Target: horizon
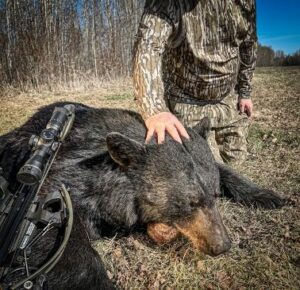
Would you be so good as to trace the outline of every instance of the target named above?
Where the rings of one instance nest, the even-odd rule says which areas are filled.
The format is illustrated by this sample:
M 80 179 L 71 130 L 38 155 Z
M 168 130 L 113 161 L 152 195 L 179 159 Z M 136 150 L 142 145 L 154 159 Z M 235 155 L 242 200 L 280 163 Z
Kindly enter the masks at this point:
M 286 54 L 293 54 L 300 49 L 300 0 L 288 0 L 288 4 L 283 5 L 281 0 L 265 1 L 267 0 L 257 0 L 257 31 L 259 43 L 264 46 L 270 46 L 274 51 L 281 50 Z

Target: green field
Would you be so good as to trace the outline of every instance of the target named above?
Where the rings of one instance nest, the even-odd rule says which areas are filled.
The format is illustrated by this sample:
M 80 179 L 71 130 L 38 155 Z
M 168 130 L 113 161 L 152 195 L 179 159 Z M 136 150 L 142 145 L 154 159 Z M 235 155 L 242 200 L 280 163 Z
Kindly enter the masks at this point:
M 162 247 L 155 245 L 143 234 L 135 234 L 117 239 L 104 239 L 94 243 L 105 263 L 110 277 L 123 289 L 282 289 L 300 289 L 300 176 L 300 68 L 260 68 L 255 73 L 253 98 L 255 109 L 255 115 L 251 124 L 249 140 L 249 156 L 247 161 L 237 169 L 256 182 L 274 190 L 289 198 L 294 203 L 279 210 L 268 211 L 244 207 L 225 200 L 220 200 L 220 210 L 233 243 L 230 252 L 217 258 L 212 258 L 194 251 L 189 242 L 182 238 L 170 245 Z M 76 101 L 99 107 L 114 107 L 135 109 L 130 81 L 126 80 L 121 87 L 119 82 L 102 83 L 101 89 L 86 90 L 44 91 L 19 92 L 11 89 L 1 91 L 0 122 L 0 133 L 4 133 L 20 125 L 40 106 L 60 100 Z

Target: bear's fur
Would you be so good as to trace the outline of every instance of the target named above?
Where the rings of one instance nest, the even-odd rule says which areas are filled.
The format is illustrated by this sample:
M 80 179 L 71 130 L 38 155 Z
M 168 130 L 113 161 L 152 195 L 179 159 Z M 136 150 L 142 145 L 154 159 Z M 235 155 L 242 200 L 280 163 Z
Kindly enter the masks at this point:
M 58 189 L 64 182 L 70 189 L 75 215 L 75 222 L 69 243 L 61 260 L 49 275 L 49 289 L 113 289 L 113 285 L 108 278 L 100 259 L 90 245 L 88 238 L 97 239 L 104 235 L 111 235 L 130 231 L 138 227 L 150 225 L 154 237 L 154 224 L 164 224 L 175 231 L 188 237 L 195 247 L 211 255 L 217 255 L 230 249 L 230 241 L 215 204 L 216 198 L 222 194 L 226 195 L 241 203 L 271 208 L 282 205 L 282 199 L 272 191 L 261 188 L 224 165 L 216 164 L 205 138 L 209 129 L 209 119 L 203 119 L 196 127 L 187 129 L 190 136 L 190 140 L 185 140 L 180 144 L 168 138 L 164 144 L 158 145 L 154 142 L 144 145 L 146 129 L 140 115 L 131 111 L 112 109 L 95 109 L 76 103 L 76 116 L 72 131 L 65 141 L 42 188 L 42 193 L 51 192 Z M 28 140 L 32 134 L 38 134 L 45 128 L 55 106 L 64 106 L 62 102 L 41 109 L 22 126 L 0 137 L 0 165 L 4 170 L 4 177 L 13 185 L 19 168 L 29 157 L 30 150 Z M 38 262 L 45 258 L 45 251 L 52 248 L 56 236 L 52 234 L 35 250 Z

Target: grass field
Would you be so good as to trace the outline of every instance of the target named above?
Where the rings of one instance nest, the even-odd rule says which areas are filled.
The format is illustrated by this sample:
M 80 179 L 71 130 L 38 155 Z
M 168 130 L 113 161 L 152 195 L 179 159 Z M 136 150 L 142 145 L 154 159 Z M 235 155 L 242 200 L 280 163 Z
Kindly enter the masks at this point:
M 195 252 L 189 243 L 182 238 L 170 245 L 162 247 L 155 245 L 144 235 L 137 234 L 117 239 L 106 239 L 93 243 L 105 262 L 110 277 L 123 289 L 285 289 L 300 289 L 300 175 L 300 68 L 260 68 L 255 73 L 253 98 L 255 107 L 255 115 L 251 124 L 249 140 L 249 158 L 238 170 L 258 183 L 274 190 L 293 200 L 293 205 L 286 206 L 279 210 L 268 211 L 249 208 L 222 199 L 219 203 L 221 213 L 233 243 L 232 248 L 227 254 L 214 258 Z M 23 93 L 10 90 L 2 91 L 0 111 L 0 134 L 4 133 L 23 123 L 39 106 L 62 100 L 75 101 L 99 107 L 114 107 L 135 109 L 129 80 L 104 83 L 101 89 L 86 91 L 31 92 Z

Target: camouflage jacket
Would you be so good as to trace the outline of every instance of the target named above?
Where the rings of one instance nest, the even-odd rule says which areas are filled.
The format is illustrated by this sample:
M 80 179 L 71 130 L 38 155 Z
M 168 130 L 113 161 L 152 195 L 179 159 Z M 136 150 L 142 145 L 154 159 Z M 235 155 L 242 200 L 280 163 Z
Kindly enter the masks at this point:
M 255 66 L 257 45 L 255 7 L 255 0 L 146 0 L 144 11 L 139 27 L 134 53 L 133 72 L 135 98 L 143 118 L 147 118 L 157 113 L 168 110 L 167 98 L 192 98 L 204 100 L 221 100 L 236 88 L 240 97 L 249 99 L 251 90 L 250 84 Z

